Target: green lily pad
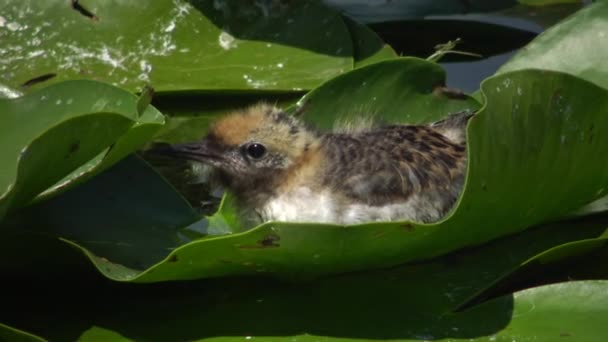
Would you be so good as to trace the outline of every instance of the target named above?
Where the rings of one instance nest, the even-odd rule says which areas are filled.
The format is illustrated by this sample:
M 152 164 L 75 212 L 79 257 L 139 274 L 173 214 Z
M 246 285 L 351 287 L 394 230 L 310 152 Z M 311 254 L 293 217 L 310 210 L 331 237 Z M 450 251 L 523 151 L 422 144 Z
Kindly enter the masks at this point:
M 80 177 L 78 170 L 88 162 L 99 163 L 97 156 L 122 137 L 139 122 L 135 108 L 136 97 L 125 91 L 106 84 L 92 81 L 66 81 L 14 99 L 0 99 L 0 111 L 4 114 L 0 119 L 0 153 L 3 159 L 0 169 L 0 213 L 25 205 L 40 193 L 55 184 L 66 176 L 71 177 L 60 185 L 64 187 L 73 180 Z M 112 154 L 118 156 L 124 153 L 125 149 L 138 140 L 129 136 Z M 150 107 L 141 124 L 142 128 L 150 115 L 157 121 L 163 118 Z
M 173 251 L 169 257 L 193 264 L 184 269 L 177 263 L 161 262 L 144 274 L 136 281 L 159 281 L 163 279 L 186 279 L 241 274 L 267 273 L 290 277 L 299 277 L 393 265 L 434 256 L 467 246 L 477 245 L 496 238 L 521 231 L 533 225 L 555 219 L 601 196 L 608 185 L 608 162 L 594 157 L 608 148 L 608 137 L 598 132 L 599 127 L 606 127 L 608 95 L 605 90 L 578 78 L 562 73 L 526 70 L 493 77 L 485 81 L 482 88 L 487 104 L 471 121 L 468 128 L 469 168 L 466 186 L 456 209 L 442 222 L 424 225 L 411 222 L 378 223 L 349 226 L 298 224 L 271 222 L 244 233 L 192 242 Z M 328 88 L 329 97 L 335 98 L 329 107 L 321 107 L 323 97 L 310 93 L 310 108 L 304 117 L 323 126 L 331 124 L 332 118 L 339 117 L 338 106 L 343 113 L 369 103 L 370 99 L 386 90 L 346 96 L 336 88 Z M 402 120 L 423 122 L 430 119 L 428 113 L 419 110 L 416 117 Z M 409 108 L 398 104 L 399 98 L 391 98 L 390 93 L 383 99 L 389 99 L 394 108 Z M 391 73 L 377 74 L 393 81 L 397 69 L 392 69 Z M 373 68 L 355 69 L 354 74 Z M 396 120 L 399 116 L 386 116 L 387 120 Z M 379 62 L 374 68 L 393 62 Z
M 180 231 L 187 228 L 194 229 L 190 225 L 201 219 L 182 197 L 151 168 L 135 156 L 130 156 L 88 181 L 54 198 L 22 210 L 15 215 L 9 216 L 4 224 L 5 227 L 13 227 L 12 231 L 27 232 L 48 235 L 60 239 L 86 254 L 99 269 L 110 278 L 117 280 L 128 280 L 138 275 L 140 271 L 166 257 L 176 247 L 193 239 Z M 201 227 L 206 222 L 198 222 L 196 226 Z M 5 269 L 12 267 L 6 264 Z
M 459 307 L 467 307 L 475 303 L 479 303 L 497 294 L 504 293 L 515 286 L 519 286 L 533 278 L 537 281 L 547 282 L 556 281 L 555 276 L 550 274 L 557 268 L 558 280 L 568 280 L 568 278 L 580 279 L 581 275 L 585 279 L 600 277 L 604 279 L 608 275 L 605 271 L 604 262 L 608 255 L 608 230 L 604 230 L 603 227 L 608 227 L 608 216 L 604 215 L 580 220 L 574 220 L 557 223 L 551 228 L 546 226 L 514 239 L 523 244 L 525 239 L 546 239 L 549 234 L 558 234 L 561 241 L 566 243 L 556 244 L 552 247 L 547 249 L 526 260 L 520 259 L 521 263 L 511 262 L 511 269 L 503 268 L 503 275 L 488 283 L 486 287 L 463 302 Z M 570 270 L 566 268 L 571 266 L 574 270 Z M 579 230 L 575 234 L 573 230 Z M 531 235 L 539 234 L 535 237 Z
M 608 300 L 607 292 L 608 286 L 608 281 L 604 280 L 594 281 L 574 281 L 548 285 L 525 290 L 501 297 L 468 311 L 460 317 L 455 316 L 455 320 L 466 319 L 471 326 L 464 334 L 475 332 L 475 325 L 487 325 L 486 320 L 491 315 L 496 315 L 497 308 L 503 308 L 503 314 L 510 319 L 501 331 L 487 336 L 478 337 L 472 341 L 495 340 L 515 340 L 528 337 L 533 340 L 550 341 L 568 338 L 578 341 L 596 341 L 608 338 L 608 330 L 603 322 L 603 318 Z
M 339 275 L 301 283 L 285 283 L 257 277 L 216 279 L 192 282 L 176 282 L 140 285 L 108 282 L 76 267 L 76 261 L 54 260 L 54 264 L 70 275 L 64 282 L 53 272 L 36 282 L 28 282 L 30 292 L 22 295 L 15 294 L 12 287 L 24 289 L 18 282 L 6 284 L 0 321 L 35 333 L 51 340 L 79 340 L 100 335 L 120 337 L 130 340 L 189 340 L 216 339 L 221 341 L 238 339 L 279 340 L 293 338 L 305 340 L 427 340 L 433 338 L 486 340 L 494 336 L 504 338 L 544 336 L 547 341 L 552 334 L 569 333 L 576 337 L 584 336 L 585 329 L 599 337 L 608 332 L 596 323 L 604 321 L 608 288 L 605 281 L 575 282 L 558 285 L 560 290 L 545 292 L 552 285 L 506 295 L 464 310 L 456 310 L 465 301 L 525 261 L 552 247 L 568 242 L 599 237 L 606 232 L 606 217 L 600 220 L 587 218 L 578 221 L 553 223 L 475 248 L 427 261 L 388 269 Z M 30 294 L 43 286 L 54 295 L 42 301 Z M 529 310 L 529 302 L 540 298 L 533 316 L 521 315 Z M 20 311 L 28 312 L 22 315 L 11 313 Z M 564 306 L 555 305 L 563 300 Z M 568 320 L 566 313 L 573 314 Z
M 135 92 L 148 82 L 159 92 L 219 89 L 245 90 L 266 89 L 291 90 L 309 89 L 329 78 L 352 69 L 352 48 L 349 33 L 339 14 L 315 1 L 294 3 L 210 1 L 140 1 L 131 3 L 94 0 L 78 1 L 78 7 L 62 0 L 36 1 L 4 0 L 1 5 L 4 25 L 0 29 L 0 34 L 8 48 L 0 50 L 0 65 L 6 86 L 31 88 L 69 79 L 82 78 L 101 80 Z M 314 26 L 309 23 L 310 17 L 315 18 Z
M 344 20 L 350 32 L 353 41 L 354 59 L 354 65 L 356 68 L 384 60 L 391 59 L 399 57 L 390 45 L 384 43 L 376 33 L 366 26 L 345 16 Z
M 143 113 L 139 117 L 135 123 L 124 135 L 120 137 L 108 148 L 89 161 L 37 196 L 33 202 L 41 201 L 57 195 L 74 186 L 90 179 L 96 175 L 104 171 L 130 154 L 145 145 L 165 124 L 165 117 L 158 110 L 151 106 L 147 106 Z M 133 97 L 130 101 L 134 101 Z
M 608 161 L 592 157 L 608 149 L 608 137 L 598 130 L 606 126 L 607 91 L 581 79 L 562 73 L 525 70 L 494 77 L 484 82 L 482 88 L 486 104 L 471 121 L 468 128 L 469 156 L 469 170 L 464 192 L 455 210 L 442 221 L 432 224 L 409 222 L 376 223 L 347 226 L 270 222 L 245 232 L 234 220 L 200 221 L 201 225 L 214 225 L 193 229 L 204 232 L 235 232 L 224 236 L 211 236 L 191 242 L 174 240 L 171 250 L 156 251 L 134 268 L 145 272 L 133 274 L 127 278 L 139 282 L 151 282 L 251 274 L 266 274 L 287 278 L 303 278 L 327 274 L 389 266 L 440 255 L 468 246 L 477 245 L 499 237 L 518 232 L 540 223 L 558 219 L 567 213 L 601 196 L 608 185 Z M 311 106 L 304 117 L 326 128 L 340 114 L 326 98 L 332 96 L 346 114 L 368 103 L 376 96 L 380 104 L 392 103 L 393 108 L 412 108 L 409 119 L 395 111 L 378 112 L 380 119 L 422 122 L 439 117 L 439 112 L 472 103 L 467 100 L 451 100 L 433 94 L 428 82 L 417 81 L 425 86 L 417 89 L 411 85 L 412 79 L 399 74 L 411 63 L 423 70 L 433 70 L 434 64 L 414 59 L 378 62 L 349 73 L 356 79 L 366 78 L 361 74 L 370 70 L 368 93 L 362 92 L 350 97 L 343 93 L 356 91 L 357 83 L 341 91 L 342 84 L 351 84 L 339 79 L 329 82 L 307 96 Z M 111 248 L 104 251 L 103 257 L 120 264 L 126 264 L 119 251 Z M 398 88 L 408 91 L 408 84 L 410 97 L 393 97 L 389 89 Z M 71 205 L 58 205 L 46 214 L 28 215 L 43 218 Z M 87 225 L 73 221 L 73 232 L 86 231 Z M 427 111 L 415 108 L 428 108 L 433 100 L 439 105 Z M 125 188 L 119 185 L 106 185 L 104 189 Z M 170 228 L 174 233 L 179 223 L 175 222 Z M 82 201 L 83 196 L 75 196 L 73 202 Z M 85 245 L 78 237 L 73 242 Z M 142 235 L 146 227 L 140 224 Z
M 23 342 L 41 342 L 46 340 L 39 337 L 29 333 L 16 329 L 0 323 L 0 339 L 4 341 Z
M 480 107 L 479 103 L 463 93 L 453 93 L 445 88 L 445 73 L 439 65 L 419 58 L 406 57 L 379 62 L 357 69 L 333 79 L 308 93 L 298 103 L 305 106 L 304 119 L 319 128 L 326 129 L 332 128 L 336 120 L 346 120 L 358 117 L 372 116 L 379 121 L 387 123 L 407 123 L 414 124 L 431 122 L 444 118 L 450 113 L 466 110 L 475 111 Z
M 497 74 L 506 73 L 512 71 L 532 68 L 537 69 L 557 71 L 571 74 L 587 80 L 608 89 L 608 67 L 605 62 L 608 52 L 608 3 L 604 1 L 595 2 L 571 15 L 567 18 L 544 32 L 513 57 L 498 70 Z

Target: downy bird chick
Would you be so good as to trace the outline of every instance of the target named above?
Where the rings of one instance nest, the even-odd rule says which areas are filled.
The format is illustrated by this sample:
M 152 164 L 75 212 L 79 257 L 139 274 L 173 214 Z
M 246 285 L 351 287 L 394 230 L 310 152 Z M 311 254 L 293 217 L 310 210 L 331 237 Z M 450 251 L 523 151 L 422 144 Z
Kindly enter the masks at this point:
M 314 222 L 348 224 L 376 221 L 411 220 L 418 222 L 433 222 L 443 217 L 459 196 L 463 183 L 466 166 L 465 139 L 465 127 L 471 113 L 465 112 L 452 115 L 446 119 L 429 125 L 391 125 L 348 132 L 321 132 L 309 127 L 297 118 L 267 104 L 259 104 L 222 118 L 211 127 L 206 137 L 201 141 L 170 146 L 165 152 L 177 158 L 183 158 L 210 165 L 223 186 L 233 194 L 241 207 L 257 214 L 262 221 Z

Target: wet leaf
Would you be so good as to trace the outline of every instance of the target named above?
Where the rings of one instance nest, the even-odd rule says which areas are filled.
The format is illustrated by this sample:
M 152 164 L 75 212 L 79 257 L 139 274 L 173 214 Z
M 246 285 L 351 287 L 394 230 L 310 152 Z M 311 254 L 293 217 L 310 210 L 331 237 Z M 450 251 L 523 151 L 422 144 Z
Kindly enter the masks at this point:
M 606 161 L 590 157 L 608 148 L 608 138 L 597 131 L 605 125 L 608 96 L 606 91 L 583 80 L 561 73 L 526 70 L 497 76 L 484 82 L 482 89 L 486 104 L 470 122 L 468 130 L 469 154 L 469 171 L 465 188 L 457 207 L 444 221 L 432 224 L 419 224 L 412 222 L 375 223 L 347 226 L 271 222 L 242 233 L 242 227 L 227 215 L 220 220 L 199 221 L 199 226 L 184 228 L 194 220 L 174 221 L 167 236 L 174 236 L 180 223 L 186 232 L 215 233 L 241 232 L 217 237 L 210 236 L 192 242 L 167 239 L 164 244 L 168 249 L 155 249 L 149 259 L 145 253 L 134 253 L 145 259 L 134 268 L 145 271 L 129 277 L 138 283 L 250 274 L 266 274 L 286 278 L 314 277 L 318 275 L 389 266 L 439 255 L 517 232 L 540 223 L 556 219 L 603 194 L 608 182 Z M 386 121 L 427 122 L 438 118 L 450 111 L 475 104 L 470 100 L 454 100 L 433 94 L 431 85 L 440 82 L 441 70 L 431 63 L 414 59 L 381 62 L 358 69 L 342 77 L 325 84 L 307 96 L 310 106 L 304 115 L 306 119 L 328 128 L 334 120 L 365 106 L 371 111 L 374 97 L 379 105 L 378 118 Z M 112 262 L 127 264 L 122 257 L 122 249 L 112 246 L 104 250 L 103 256 Z M 45 214 L 29 216 L 43 218 L 71 205 L 60 204 Z M 71 229 L 75 232 L 87 230 L 88 224 L 74 223 Z M 168 228 L 163 224 L 155 224 L 152 215 L 139 234 L 150 235 L 144 232 L 146 224 Z M 106 191 L 125 188 L 119 184 L 101 186 Z M 359 81 L 364 79 L 369 83 L 362 91 Z M 400 89 L 404 95 L 396 96 L 396 89 Z M 394 108 L 409 108 L 406 113 Z M 96 211 L 92 203 L 91 216 Z M 118 225 L 107 221 L 108 226 Z
M 4 114 L 0 119 L 0 154 L 2 158 L 0 177 L 0 213 L 26 204 L 39 194 L 67 176 L 60 186 L 66 188 L 74 180 L 81 176 L 80 171 L 91 163 L 96 165 L 100 160 L 97 156 L 122 137 L 125 145 L 134 144 L 129 131 L 137 129 L 137 113 L 135 109 L 135 96 L 123 90 L 102 83 L 91 81 L 68 81 L 48 87 L 22 97 L 0 100 L 0 111 Z M 151 107 L 149 114 L 157 124 L 163 117 Z M 110 153 L 118 155 L 126 151 Z
M 608 88 L 608 66 L 604 62 L 608 53 L 608 8 L 608 3 L 604 1 L 598 1 L 578 11 L 541 34 L 513 57 L 497 71 L 497 74 L 530 68 L 562 72 L 571 74 L 594 83 L 600 87 Z
M 53 340 L 82 340 L 99 335 L 125 338 L 129 340 L 197 340 L 206 339 L 229 340 L 249 338 L 259 340 L 282 340 L 293 338 L 305 340 L 386 340 L 471 339 L 475 340 L 525 338 L 548 340 L 565 332 L 584 341 L 586 336 L 602 336 L 608 332 L 598 323 L 604 320 L 606 305 L 606 281 L 571 282 L 516 292 L 522 287 L 512 288 L 507 294 L 464 310 L 455 310 L 466 300 L 526 261 L 548 249 L 561 244 L 600 237 L 606 230 L 606 217 L 545 225 L 483 246 L 436 259 L 389 269 L 327 277 L 310 282 L 288 283 L 255 277 L 212 279 L 202 281 L 149 284 L 145 285 L 116 283 L 92 276 L 91 270 L 80 270 L 71 264 L 71 274 L 64 282 L 54 274 L 19 287 L 29 289 L 28 295 L 5 294 L 3 301 L 6 309 L 0 313 L 0 320 Z M 29 294 L 39 292 L 42 286 L 56 294 L 42 302 Z M 9 314 L 14 307 L 27 308 L 27 314 Z M 184 260 L 178 258 L 172 262 L 183 265 Z M 66 267 L 64 262 L 56 260 L 55 265 Z M 568 277 L 568 270 L 562 270 L 563 277 Z M 60 304 L 62 309 L 59 313 L 54 309 Z
M 180 232 L 185 228 L 194 229 L 190 225 L 201 219 L 181 196 L 152 169 L 136 156 L 130 156 L 94 178 L 59 196 L 22 210 L 16 214 L 8 217 L 4 225 L 5 229 L 10 228 L 14 231 L 48 235 L 64 241 L 87 255 L 100 271 L 112 279 L 121 280 L 130 280 L 142 271 L 167 256 L 175 247 L 190 241 L 192 237 Z M 199 222 L 198 227 L 206 223 Z M 10 268 L 9 264 L 3 269 Z
M 37 342 L 44 341 L 44 339 L 26 332 L 22 331 L 0 323 L 0 339 L 4 341 L 23 342 Z
M 353 40 L 354 60 L 354 66 L 358 68 L 368 64 L 399 57 L 390 45 L 384 43 L 378 35 L 367 26 L 346 17 L 344 19 Z
M 298 90 L 311 88 L 331 77 L 352 69 L 352 48 L 348 31 L 337 13 L 316 2 L 277 3 L 272 1 L 239 3 L 228 1 L 163 1 L 113 2 L 90 0 L 77 2 L 85 11 L 72 7 L 70 2 L 62 0 L 26 1 L 3 0 L 0 4 L 5 25 L 2 29 L 2 38 L 8 48 L 0 50 L 0 65 L 6 86 L 17 87 L 27 81 L 53 72 L 57 76 L 33 85 L 27 89 L 68 79 L 85 78 L 105 81 L 135 92 L 144 84 L 150 84 L 157 92 L 193 91 L 215 89 L 250 90 L 261 89 Z M 307 24 L 311 17 L 315 18 L 315 25 Z
M 467 246 L 477 245 L 496 238 L 521 231 L 538 223 L 558 219 L 567 213 L 602 195 L 608 184 L 606 161 L 591 157 L 608 148 L 608 140 L 596 130 L 605 126 L 608 95 L 604 89 L 566 74 L 526 70 L 498 76 L 484 82 L 482 88 L 487 104 L 470 122 L 468 130 L 469 154 L 469 170 L 465 189 L 457 207 L 444 221 L 426 225 L 404 222 L 380 223 L 349 226 L 298 224 L 271 222 L 245 233 L 193 242 L 172 252 L 182 260 L 192 260 L 193 264 L 185 273 L 174 264 L 163 262 L 151 269 L 151 273 L 144 273 L 138 281 L 160 281 L 168 273 L 170 278 L 188 279 L 236 274 L 267 273 L 290 277 L 299 277 L 387 266 L 438 255 Z M 427 90 L 401 97 L 394 97 L 386 85 L 398 79 L 398 69 L 366 76 L 370 86 L 367 93 L 351 94 L 357 89 L 330 86 L 332 82 L 310 94 L 310 108 L 304 116 L 322 127 L 331 126 L 333 119 L 349 109 L 369 104 L 372 97 L 384 95 L 382 104 L 391 103 L 393 110 L 378 111 L 379 119 L 421 122 L 430 120 L 428 112 L 418 110 L 401 116 L 394 108 L 417 108 L 412 105 L 400 105 L 398 101 L 406 101 L 429 95 Z M 383 62 L 353 71 L 354 76 L 367 70 L 375 71 L 387 64 L 401 62 Z M 261 242 L 275 234 L 280 240 L 276 247 L 268 248 Z M 360 83 L 343 82 L 356 88 Z M 323 102 L 325 96 L 335 100 Z M 289 262 L 284 262 L 285 255 L 289 255 Z
M 458 90 L 445 87 L 445 73 L 439 65 L 420 59 L 407 57 L 379 62 L 355 70 L 327 82 L 305 95 L 298 103 L 304 107 L 303 118 L 317 127 L 324 129 L 332 128 L 335 121 L 370 116 L 384 123 L 429 123 L 445 117 L 450 113 L 466 110 L 473 111 L 479 108 L 479 103 Z

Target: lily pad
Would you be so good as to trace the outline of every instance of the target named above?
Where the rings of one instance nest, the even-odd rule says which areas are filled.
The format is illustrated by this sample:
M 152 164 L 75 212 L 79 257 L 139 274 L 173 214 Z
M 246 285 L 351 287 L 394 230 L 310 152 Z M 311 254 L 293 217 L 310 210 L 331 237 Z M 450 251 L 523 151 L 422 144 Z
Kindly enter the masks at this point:
M 104 171 L 143 146 L 166 124 L 164 116 L 152 106 L 148 106 L 130 129 L 107 149 L 102 152 L 92 159 L 37 196 L 33 202 L 45 200 L 89 179 Z M 135 101 L 134 96 L 129 101 Z
M 605 90 L 578 78 L 562 73 L 526 70 L 493 77 L 485 81 L 482 88 L 487 104 L 471 121 L 468 128 L 469 170 L 463 195 L 453 213 L 442 222 L 424 225 L 411 222 L 397 222 L 342 226 L 271 222 L 244 233 L 192 242 L 173 251 L 168 258 L 177 258 L 189 264 L 187 270 L 176 263 L 161 262 L 144 274 L 137 281 L 160 281 L 165 277 L 183 279 L 241 274 L 267 273 L 290 277 L 298 277 L 365 269 L 372 267 L 388 266 L 439 255 L 463 247 L 480 244 L 496 238 L 521 231 L 536 224 L 555 219 L 601 196 L 608 185 L 608 162 L 594 157 L 608 148 L 608 137 L 598 132 L 599 127 L 606 127 L 608 95 Z M 347 95 L 328 87 L 336 105 L 343 111 L 356 110 L 382 91 Z M 312 92 L 310 105 L 319 109 L 307 111 L 304 117 L 328 127 L 338 114 L 332 107 L 321 107 Z M 389 99 L 394 108 L 408 108 L 397 103 L 400 98 L 391 98 L 390 93 L 383 99 Z M 418 111 L 414 122 L 429 120 L 427 113 Z M 392 80 L 397 69 L 391 72 L 377 75 Z M 372 65 L 377 68 L 388 61 Z M 357 74 L 368 68 L 352 71 Z M 388 115 L 387 120 L 400 118 Z M 283 262 L 288 254 L 289 262 Z
M 525 239 L 535 239 L 533 235 L 538 234 L 536 239 L 547 239 L 548 234 L 558 234 L 562 244 L 556 244 L 552 247 L 526 260 L 521 259 L 520 263 L 511 261 L 511 269 L 503 268 L 503 274 L 487 284 L 485 288 L 461 303 L 458 308 L 469 307 L 476 303 L 478 304 L 498 294 L 502 294 L 522 284 L 540 282 L 546 283 L 576 279 L 591 279 L 606 278 L 608 274 L 605 270 L 604 262 L 608 255 L 608 228 L 608 215 L 590 217 L 580 220 L 572 220 L 554 224 L 552 232 L 549 224 L 540 229 L 534 229 L 529 233 L 513 238 L 513 242 L 518 241 L 523 244 Z M 497 249 L 497 254 L 502 253 Z M 579 230 L 575 234 L 574 230 Z
M 0 175 L 0 214 L 12 208 L 17 208 L 26 204 L 43 191 L 67 176 L 72 180 L 81 176 L 73 172 L 88 162 L 96 163 L 100 161 L 97 156 L 122 137 L 139 121 L 135 107 L 136 97 L 128 92 L 103 83 L 91 81 L 66 81 L 14 99 L 0 99 L 0 111 L 4 114 L 0 119 L 0 153 L 3 159 Z M 145 121 L 151 116 L 156 120 L 163 118 L 150 107 Z M 142 139 L 133 139 L 127 136 L 122 144 L 126 147 Z M 114 155 L 124 154 L 125 147 L 119 145 Z
M 4 341 L 23 342 L 41 342 L 46 340 L 39 337 L 29 333 L 16 329 L 0 323 L 0 339 Z
M 257 340 L 282 340 L 293 338 L 305 340 L 427 340 L 433 338 L 486 340 L 493 337 L 506 339 L 542 336 L 546 341 L 565 332 L 581 339 L 592 333 L 596 338 L 608 334 L 602 324 L 605 316 L 607 288 L 606 281 L 573 282 L 542 287 L 508 294 L 465 310 L 456 310 L 466 300 L 525 261 L 547 249 L 565 242 L 598 237 L 606 231 L 606 219 L 597 221 L 587 218 L 576 222 L 550 224 L 476 248 L 428 261 L 388 269 L 334 276 L 303 283 L 285 283 L 257 277 L 216 279 L 192 282 L 174 282 L 142 285 L 114 283 L 95 277 L 71 263 L 55 260 L 71 276 L 63 281 L 53 273 L 51 278 L 21 285 L 10 282 L 3 300 L 5 309 L 0 314 L 0 320 L 52 340 L 80 340 L 98 335 L 120 337 L 130 340 L 191 340 L 216 339 L 220 341 L 249 338 Z M 43 301 L 32 295 L 43 288 L 56 294 Z M 29 290 L 27 294 L 16 295 L 11 287 Z M 529 313 L 532 300 L 537 306 Z
M 366 26 L 345 16 L 344 20 L 349 30 L 353 41 L 354 59 L 354 66 L 357 68 L 369 64 L 384 60 L 396 58 L 398 56 L 391 46 L 385 43 L 376 33 Z
M 266 89 L 293 90 L 309 89 L 329 78 L 352 69 L 352 48 L 349 33 L 338 13 L 316 2 L 277 3 L 272 1 L 241 2 L 221 1 L 165 1 L 111 2 L 96 0 L 79 1 L 76 5 L 62 0 L 36 1 L 3 0 L 3 24 L 0 33 L 6 48 L 0 49 L 0 66 L 6 86 L 31 88 L 69 79 L 82 78 L 101 80 L 134 92 L 149 83 L 159 92 L 219 89 L 245 90 Z M 308 24 L 311 17 L 315 18 L 315 25 Z
M 305 107 L 303 118 L 318 128 L 331 129 L 336 121 L 370 116 L 383 123 L 407 123 L 414 124 L 431 122 L 444 118 L 450 113 L 466 110 L 475 111 L 480 107 L 479 103 L 462 92 L 445 87 L 445 73 L 439 65 L 418 58 L 404 57 L 375 63 L 355 70 L 327 82 L 305 95 L 298 103 Z
M 544 32 L 513 57 L 498 70 L 497 74 L 530 68 L 563 72 L 585 79 L 601 87 L 608 88 L 608 67 L 605 62 L 608 51 L 608 3 L 604 1 L 595 2 L 571 15 L 567 18 Z
M 494 77 L 484 82 L 482 88 L 486 104 L 471 121 L 468 128 L 469 158 L 468 178 L 462 196 L 454 210 L 445 220 L 432 224 L 409 222 L 376 223 L 348 226 L 270 222 L 245 232 L 232 220 L 200 221 L 202 225 L 219 224 L 198 231 L 235 232 L 227 235 L 173 243 L 171 250 L 155 251 L 153 257 L 141 262 L 136 269 L 145 271 L 127 277 L 138 282 L 151 282 L 251 274 L 266 274 L 286 278 L 303 278 L 335 273 L 389 266 L 436 256 L 518 232 L 540 223 L 557 219 L 602 195 L 608 184 L 608 161 L 593 157 L 608 148 L 608 136 L 600 133 L 601 127 L 606 127 L 608 92 L 588 82 L 566 74 L 533 70 L 524 70 Z M 433 94 L 428 81 L 412 84 L 412 79 L 399 74 L 411 63 L 422 70 L 433 70 L 434 64 L 418 60 L 406 59 L 378 63 L 355 70 L 350 75 L 358 79 L 368 78 L 369 87 L 352 97 L 345 95 L 358 90 L 341 86 L 349 83 L 339 79 L 327 83 L 306 98 L 311 105 L 304 117 L 326 128 L 341 114 L 332 107 L 336 102 L 345 113 L 353 112 L 370 103 L 374 96 L 385 109 L 388 101 L 395 108 L 411 108 L 410 118 L 394 110 L 378 111 L 379 119 L 424 122 L 439 117 L 439 111 L 448 112 L 451 101 L 460 106 L 472 103 L 465 100 L 450 100 Z M 118 251 L 111 248 L 104 251 L 103 256 L 113 262 L 126 264 Z M 411 89 L 408 97 L 393 97 L 392 88 Z M 62 204 L 47 213 L 28 216 L 43 218 L 71 205 Z M 73 232 L 86 231 L 86 225 L 72 221 Z M 172 224 L 170 230 L 175 232 L 180 223 L 185 230 L 186 220 Z M 419 110 L 430 107 L 430 101 L 438 101 L 433 111 Z M 124 187 L 117 185 L 102 187 L 107 191 Z M 91 216 L 95 211 L 95 204 L 90 205 Z M 83 243 L 79 238 L 71 240 L 79 244 Z M 151 216 L 149 223 L 157 226 Z M 371 71 L 367 78 L 362 74 Z
M 150 167 L 138 157 L 130 156 L 92 179 L 54 198 L 22 210 L 18 213 L 7 218 L 4 227 L 20 232 L 26 232 L 46 235 L 60 239 L 86 254 L 99 269 L 110 278 L 117 280 L 129 280 L 151 265 L 166 257 L 175 247 L 190 241 L 191 237 L 181 231 L 185 229 L 192 230 L 191 224 L 197 222 L 200 218 L 184 199 Z M 45 244 L 44 240 L 37 238 L 38 244 Z M 197 227 L 204 226 L 206 222 L 198 222 Z M 19 240 L 19 236 L 11 238 Z

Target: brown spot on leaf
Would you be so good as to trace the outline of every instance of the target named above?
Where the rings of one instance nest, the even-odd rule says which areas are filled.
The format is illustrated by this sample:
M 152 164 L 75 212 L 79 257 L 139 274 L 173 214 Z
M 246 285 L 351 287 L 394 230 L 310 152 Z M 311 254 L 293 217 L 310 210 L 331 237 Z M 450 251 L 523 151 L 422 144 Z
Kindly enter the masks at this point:
M 94 21 L 98 21 L 99 19 L 96 15 L 84 7 L 79 3 L 79 0 L 71 0 L 71 7 L 82 15 Z
M 80 143 L 81 142 L 77 141 L 73 143 L 72 143 L 69 148 L 69 153 L 72 154 L 79 150 L 80 144 Z
M 277 234 L 269 234 L 262 239 L 258 241 L 258 244 L 263 247 L 277 247 L 281 246 L 277 243 L 280 239 L 280 235 L 279 237 Z
M 455 99 L 464 100 L 468 99 L 466 95 L 462 90 L 454 88 L 450 88 L 442 84 L 434 87 L 433 92 L 434 96 L 444 96 L 450 99 Z
M 407 231 L 409 231 L 410 232 L 415 230 L 415 228 L 413 224 L 411 223 L 403 223 L 401 227 Z
M 30 79 L 21 84 L 21 87 L 30 87 L 36 84 L 44 82 L 48 80 L 57 76 L 57 74 L 55 73 L 48 73 Z
M 269 248 L 278 247 L 281 245 L 277 243 L 280 239 L 280 236 L 272 233 L 265 236 L 254 245 L 237 245 L 238 248 L 243 249 L 252 249 Z
M 178 260 L 178 256 L 175 254 L 172 255 L 172 257 L 171 255 L 167 261 L 168 262 L 177 262 Z

